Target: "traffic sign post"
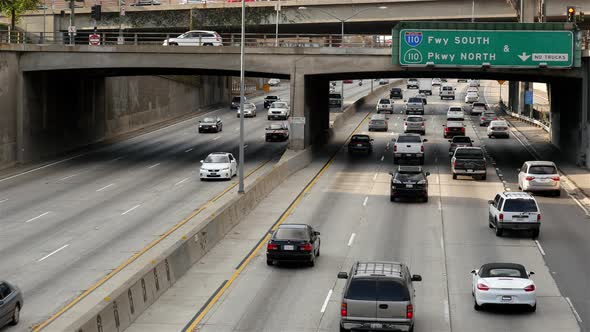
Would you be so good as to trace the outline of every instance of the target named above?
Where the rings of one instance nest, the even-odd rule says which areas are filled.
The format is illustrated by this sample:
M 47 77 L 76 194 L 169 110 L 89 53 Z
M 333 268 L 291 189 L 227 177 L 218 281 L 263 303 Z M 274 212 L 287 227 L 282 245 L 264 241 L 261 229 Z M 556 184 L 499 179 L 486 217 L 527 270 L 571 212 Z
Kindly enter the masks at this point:
M 100 35 L 94 33 L 89 35 L 89 45 L 95 46 L 99 46 L 100 44 Z
M 542 31 L 510 30 L 446 30 L 424 29 L 401 29 L 399 33 L 399 64 L 403 66 L 413 66 L 424 67 L 428 66 L 447 67 L 489 67 L 536 68 L 540 67 L 553 68 L 568 68 L 573 66 L 574 56 L 573 52 L 574 42 L 574 34 L 570 31 L 554 31 L 546 30 Z

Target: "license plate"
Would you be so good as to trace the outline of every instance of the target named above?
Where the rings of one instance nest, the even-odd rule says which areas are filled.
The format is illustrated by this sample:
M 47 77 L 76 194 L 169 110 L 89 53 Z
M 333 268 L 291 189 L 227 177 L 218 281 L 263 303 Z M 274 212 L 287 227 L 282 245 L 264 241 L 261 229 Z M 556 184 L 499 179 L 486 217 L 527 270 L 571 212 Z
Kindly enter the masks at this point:
M 511 301 L 512 299 L 512 297 L 510 296 L 502 296 L 502 301 Z
M 370 328 L 375 329 L 381 329 L 383 325 L 380 323 L 371 323 L 370 326 Z
M 474 170 L 472 169 L 468 169 L 467 172 L 469 173 L 473 173 Z
M 406 184 L 406 188 L 413 188 L 413 185 L 411 184 Z
M 405 154 L 406 157 L 410 157 L 413 155 L 411 154 Z
M 357 144 L 357 147 L 362 147 L 362 144 Z
M 294 250 L 294 246 L 292 245 L 284 245 L 283 248 L 283 250 Z
M 215 176 L 218 174 L 216 173 L 210 173 L 211 176 Z

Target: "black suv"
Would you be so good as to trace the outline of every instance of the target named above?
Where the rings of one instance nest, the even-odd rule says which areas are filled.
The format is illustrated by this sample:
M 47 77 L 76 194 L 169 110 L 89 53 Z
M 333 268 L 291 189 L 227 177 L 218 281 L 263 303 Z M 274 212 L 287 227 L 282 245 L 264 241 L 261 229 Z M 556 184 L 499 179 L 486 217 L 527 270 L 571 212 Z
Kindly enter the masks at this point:
M 372 145 L 373 139 L 368 135 L 353 135 L 350 140 L 349 144 L 348 145 L 348 150 L 349 154 L 351 154 L 357 151 L 364 152 L 368 152 L 366 153 L 371 154 L 373 150 L 373 146 Z
M 341 316 L 340 331 L 348 331 L 356 329 L 377 331 L 381 330 L 392 331 L 414 331 L 415 295 L 413 282 L 422 281 L 422 277 L 418 275 L 411 275 L 408 266 L 398 262 L 355 262 L 349 273 L 343 272 L 338 272 L 338 279 L 347 279 L 343 292 L 340 312 Z
M 240 97 L 238 96 L 234 96 L 231 101 L 230 109 L 238 109 L 240 105 Z M 246 103 L 247 101 L 247 97 L 244 96 L 244 101 L 242 102 Z
M 428 202 L 428 181 L 427 177 L 431 174 L 428 172 L 424 172 L 421 166 L 399 166 L 399 167 L 396 173 L 391 172 L 388 174 L 392 175 L 391 182 L 390 199 L 393 203 L 397 198 L 402 197 L 421 197 L 424 202 Z
M 390 99 L 403 99 L 403 93 L 401 88 L 397 88 L 393 87 L 395 88 L 391 88 L 390 93 Z
M 280 98 L 277 96 L 266 96 L 264 99 L 264 108 L 269 108 L 273 102 L 280 101 Z

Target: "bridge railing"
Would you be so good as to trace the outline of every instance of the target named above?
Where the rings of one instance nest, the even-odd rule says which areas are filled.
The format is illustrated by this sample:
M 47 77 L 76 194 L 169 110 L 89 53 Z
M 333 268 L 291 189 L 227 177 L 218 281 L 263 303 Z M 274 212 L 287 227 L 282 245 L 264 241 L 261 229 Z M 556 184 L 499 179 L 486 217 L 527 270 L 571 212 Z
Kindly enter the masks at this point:
M 125 32 L 97 32 L 98 37 L 91 31 L 80 31 L 71 37 L 66 31 L 58 33 L 51 33 L 16 31 L 0 30 L 0 43 L 21 44 L 34 44 L 38 45 L 55 44 L 67 45 L 71 44 L 80 45 L 110 46 L 115 45 L 159 45 L 165 47 L 180 47 L 184 45 L 176 46 L 169 45 L 163 46 L 166 40 L 172 45 L 175 41 L 169 39 L 177 37 L 179 33 Z M 391 48 L 391 40 L 386 40 L 385 36 L 363 35 L 344 35 L 343 39 L 341 35 L 319 34 L 279 34 L 277 39 L 276 34 L 256 34 L 250 33 L 245 35 L 245 47 L 352 47 L 375 48 Z M 221 34 L 221 40 L 214 40 L 206 38 L 194 40 L 191 46 L 206 46 L 210 44 L 217 46 L 240 46 L 241 42 L 240 34 Z

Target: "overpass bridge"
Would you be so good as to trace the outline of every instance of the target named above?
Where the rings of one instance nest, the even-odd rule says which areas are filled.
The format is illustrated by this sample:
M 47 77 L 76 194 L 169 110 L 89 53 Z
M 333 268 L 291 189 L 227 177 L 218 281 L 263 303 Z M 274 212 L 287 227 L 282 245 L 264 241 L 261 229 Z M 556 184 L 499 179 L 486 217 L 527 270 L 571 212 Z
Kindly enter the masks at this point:
M 131 46 L 106 46 L 102 47 L 50 45 L 0 44 L 0 58 L 8 69 L 0 72 L 0 81 L 17 82 L 16 86 L 8 88 L 15 93 L 0 95 L 2 105 L 12 105 L 17 115 L 19 161 L 35 160 L 39 154 L 36 147 L 52 138 L 43 134 L 43 121 L 48 115 L 66 111 L 70 114 L 101 111 L 105 77 L 139 75 L 239 75 L 239 47 L 189 47 L 169 48 L 145 45 Z M 329 128 L 328 96 L 330 80 L 351 79 L 423 77 L 474 78 L 498 80 L 544 82 L 548 84 L 552 115 L 552 141 L 575 157 L 582 153 L 581 137 L 586 137 L 585 128 L 578 125 L 587 120 L 588 104 L 588 83 L 590 58 L 579 59 L 581 66 L 568 69 L 535 68 L 521 69 L 483 66 L 467 68 L 430 67 L 408 67 L 392 61 L 392 50 L 380 48 L 294 47 L 264 47 L 260 48 L 246 48 L 246 76 L 289 78 L 291 83 L 291 97 L 292 113 L 295 118 L 305 118 L 305 123 L 294 123 L 290 143 L 292 149 L 301 149 L 313 144 L 315 138 Z M 511 99 L 519 98 L 517 92 L 511 92 Z

